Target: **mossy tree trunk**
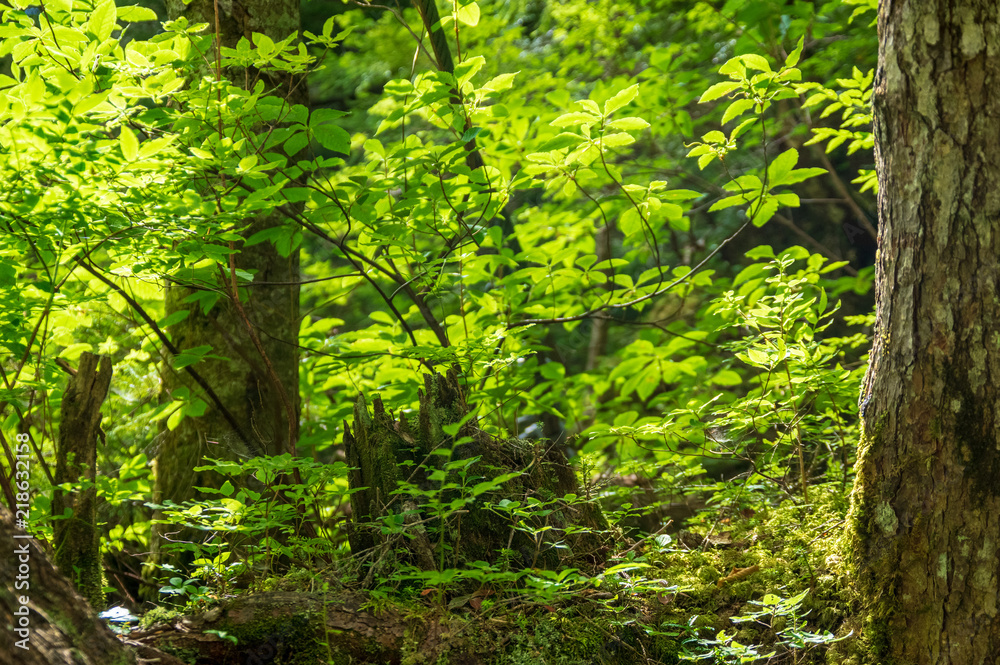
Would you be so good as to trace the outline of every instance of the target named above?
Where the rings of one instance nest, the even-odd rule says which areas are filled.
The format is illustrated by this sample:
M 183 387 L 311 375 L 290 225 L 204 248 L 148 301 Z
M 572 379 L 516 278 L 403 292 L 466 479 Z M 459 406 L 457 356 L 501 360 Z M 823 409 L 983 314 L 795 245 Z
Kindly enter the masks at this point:
M 100 549 L 100 533 L 97 524 L 96 451 L 101 419 L 100 409 L 108 393 L 112 376 L 111 359 L 84 352 L 80 357 L 78 371 L 71 378 L 62 399 L 55 479 L 56 484 L 87 482 L 88 486 L 70 493 L 55 488 L 52 501 L 53 537 L 56 563 L 63 574 L 72 579 L 77 590 L 98 610 L 104 605 L 103 576 Z
M 169 328 L 175 346 L 181 350 L 210 344 L 213 355 L 226 358 L 199 362 L 196 369 L 216 393 L 222 410 L 211 399 L 203 416 L 185 418 L 175 430 L 162 432 L 156 456 L 154 502 L 181 502 L 201 498 L 193 488 L 218 486 L 222 477 L 210 471 L 194 472 L 204 457 L 234 459 L 296 451 L 300 410 L 297 343 L 300 320 L 299 294 L 300 267 L 297 247 L 284 256 L 271 241 L 245 247 L 236 242 L 235 268 L 254 274 L 252 285 L 239 291 L 243 313 L 234 305 L 231 285 L 216 284 L 217 289 L 228 294 L 205 314 L 198 305 L 184 302 L 193 292 L 178 278 L 167 287 L 166 314 L 189 310 L 187 318 Z M 220 13 L 218 23 L 220 42 L 233 49 L 241 38 L 260 32 L 277 42 L 300 30 L 299 1 L 291 0 L 196 0 L 186 5 L 180 0 L 167 0 L 167 9 L 172 19 L 182 15 L 196 23 L 208 23 L 215 33 L 217 7 Z M 238 84 L 253 84 L 260 77 L 270 89 L 293 104 L 308 104 L 306 82 L 300 77 L 286 75 L 279 80 L 255 71 L 225 72 Z M 278 213 L 250 220 L 242 234 L 245 239 L 268 228 L 292 223 Z M 154 524 L 151 563 L 164 563 L 163 536 L 174 527 Z M 163 389 L 166 395 L 180 388 L 200 390 L 181 373 L 167 371 Z M 190 532 L 172 535 L 184 539 Z
M 876 160 L 879 176 L 879 254 L 877 264 L 877 320 L 871 362 L 861 399 L 864 434 L 859 450 L 851 516 L 852 553 L 859 594 L 867 616 L 866 633 L 879 665 L 972 665 L 995 662 L 1000 651 L 1000 617 L 997 600 L 1000 572 L 1000 190 L 1000 5 L 994 0 L 882 0 L 879 9 L 879 70 L 875 80 Z
M 127 647 L 105 626 L 99 621 L 85 599 L 76 592 L 71 584 L 53 565 L 31 537 L 15 524 L 15 516 L 0 503 L 0 540 L 8 550 L 0 560 L 0 662 L 22 665 L 126 665 L 157 662 L 161 665 L 181 665 L 181 661 L 148 646 L 136 644 L 134 649 Z
M 597 505 L 572 499 L 580 493 L 575 473 L 558 447 L 547 442 L 497 438 L 480 429 L 463 397 L 463 390 L 454 371 L 445 376 L 426 375 L 418 413 L 394 417 L 376 396 L 371 414 L 363 395 L 355 405 L 353 430 L 346 426 L 344 439 L 350 474 L 352 521 L 350 540 L 352 551 L 370 564 L 374 573 L 401 562 L 425 570 L 444 569 L 475 561 L 495 563 L 504 558 L 512 567 L 554 567 L 564 564 L 583 566 L 602 562 L 606 556 L 606 523 Z M 574 535 L 572 527 L 584 529 Z

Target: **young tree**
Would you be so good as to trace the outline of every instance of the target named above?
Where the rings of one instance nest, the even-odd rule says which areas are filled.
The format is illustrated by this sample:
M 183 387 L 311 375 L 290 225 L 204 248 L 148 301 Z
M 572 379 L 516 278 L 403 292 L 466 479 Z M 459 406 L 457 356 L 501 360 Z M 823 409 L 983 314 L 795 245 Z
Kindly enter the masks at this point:
M 877 320 L 870 367 L 861 397 L 864 432 L 859 451 L 852 511 L 852 550 L 860 593 L 868 619 L 866 630 L 879 663 L 933 664 L 993 662 L 1000 649 L 1000 615 L 997 608 L 1000 532 L 1000 363 L 1000 302 L 997 291 L 1000 280 L 1000 158 L 995 148 L 1000 137 L 1000 8 L 991 0 L 907 0 L 880 3 L 878 23 L 880 41 L 879 68 L 875 86 L 876 160 L 879 176 L 879 256 L 877 266 Z

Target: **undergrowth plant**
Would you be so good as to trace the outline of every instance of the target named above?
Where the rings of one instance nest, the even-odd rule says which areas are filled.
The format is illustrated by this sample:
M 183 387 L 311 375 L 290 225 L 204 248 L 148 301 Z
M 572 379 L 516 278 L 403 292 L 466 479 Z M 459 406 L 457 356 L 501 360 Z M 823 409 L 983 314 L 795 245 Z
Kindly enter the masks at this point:
M 772 594 L 766 594 L 761 601 L 749 601 L 760 609 L 746 610 L 740 615 L 730 619 L 738 628 L 743 624 L 752 624 L 761 629 L 772 639 L 767 647 L 740 643 L 736 634 L 723 630 L 711 638 L 692 636 L 685 639 L 680 657 L 681 661 L 746 664 L 761 661 L 770 662 L 777 658 L 795 663 L 804 662 L 809 651 L 819 646 L 832 644 L 847 638 L 850 634 L 836 637 L 828 631 L 817 633 L 807 630 L 805 618 L 809 611 L 802 611 L 801 604 L 808 594 L 807 590 L 787 598 Z
M 170 542 L 166 549 L 177 554 L 186 554 L 195 577 L 221 597 L 235 588 L 259 587 L 270 576 L 291 566 L 310 567 L 331 564 L 345 540 L 335 525 L 336 514 L 350 494 L 346 481 L 347 466 L 342 462 L 326 465 L 302 458 L 282 456 L 256 457 L 240 462 L 209 459 L 210 464 L 200 469 L 214 471 L 226 479 L 217 487 L 202 487 L 197 489 L 215 498 L 179 505 L 170 502 L 148 506 L 161 510 L 168 533 L 192 528 L 199 536 L 196 540 L 178 539 Z M 170 585 L 162 593 L 188 595 L 189 584 L 172 575 Z M 291 469 L 298 469 L 303 479 L 301 484 L 290 482 Z M 177 569 L 169 564 L 167 574 Z

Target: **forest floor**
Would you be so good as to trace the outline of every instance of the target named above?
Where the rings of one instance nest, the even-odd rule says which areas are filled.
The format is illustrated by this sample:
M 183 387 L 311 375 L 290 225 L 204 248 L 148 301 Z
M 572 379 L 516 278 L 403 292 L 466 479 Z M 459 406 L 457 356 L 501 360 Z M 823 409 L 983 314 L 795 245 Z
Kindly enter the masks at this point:
M 128 639 L 154 646 L 188 663 L 293 663 L 439 665 L 492 665 L 714 662 L 718 663 L 862 663 L 864 644 L 855 621 L 841 542 L 848 500 L 839 484 L 810 487 L 810 502 L 787 500 L 775 506 L 736 511 L 706 510 L 679 532 L 631 540 L 621 536 L 619 551 L 597 574 L 585 575 L 575 570 L 525 572 L 516 583 L 490 580 L 428 586 L 383 584 L 364 590 L 339 571 L 297 568 L 236 595 L 207 594 L 175 608 L 163 606 L 149 612 Z

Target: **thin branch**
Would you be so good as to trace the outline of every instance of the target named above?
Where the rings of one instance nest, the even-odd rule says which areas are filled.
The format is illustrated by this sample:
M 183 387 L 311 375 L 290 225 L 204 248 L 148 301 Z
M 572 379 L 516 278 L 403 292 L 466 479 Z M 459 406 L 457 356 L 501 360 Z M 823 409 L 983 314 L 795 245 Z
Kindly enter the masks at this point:
M 878 235 L 876 230 L 865 213 L 853 198 L 834 168 L 825 152 L 814 144 L 813 149 L 814 154 L 818 156 L 824 168 L 828 171 L 835 188 L 841 196 L 844 203 L 848 205 L 854 213 L 858 222 L 868 233 L 873 240 L 876 240 Z
M 580 321 L 590 318 L 595 314 L 606 309 L 620 309 L 627 308 L 659 296 L 667 292 L 676 286 L 687 281 L 703 268 L 707 262 L 711 259 L 727 244 L 737 237 L 750 223 L 750 217 L 745 223 L 730 236 L 725 239 L 688 273 L 660 289 L 632 300 L 621 303 L 607 303 L 593 308 L 581 314 L 568 317 L 556 317 L 548 319 L 527 319 L 509 324 L 507 330 L 530 325 L 544 325 Z

